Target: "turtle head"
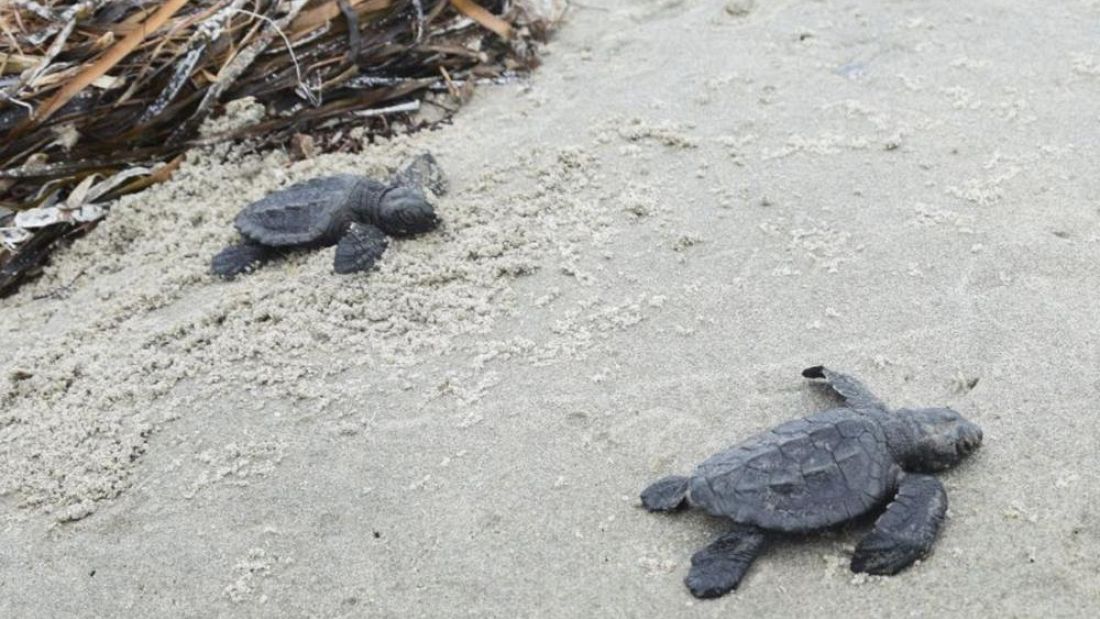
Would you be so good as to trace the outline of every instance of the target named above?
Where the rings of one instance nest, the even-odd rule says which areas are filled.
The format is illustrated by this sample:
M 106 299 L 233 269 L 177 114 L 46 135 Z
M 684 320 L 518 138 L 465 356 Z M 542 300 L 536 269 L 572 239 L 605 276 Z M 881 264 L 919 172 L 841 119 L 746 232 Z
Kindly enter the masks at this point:
M 906 419 L 909 430 L 908 444 L 903 451 L 904 466 L 913 470 L 924 471 L 937 471 L 953 466 L 976 450 L 982 442 L 982 432 L 979 426 L 967 420 L 954 410 L 947 408 L 899 409 L 898 414 Z
M 379 199 L 377 225 L 388 234 L 395 236 L 405 236 L 430 231 L 438 225 L 439 220 L 423 192 L 416 188 L 398 185 L 390 188 Z

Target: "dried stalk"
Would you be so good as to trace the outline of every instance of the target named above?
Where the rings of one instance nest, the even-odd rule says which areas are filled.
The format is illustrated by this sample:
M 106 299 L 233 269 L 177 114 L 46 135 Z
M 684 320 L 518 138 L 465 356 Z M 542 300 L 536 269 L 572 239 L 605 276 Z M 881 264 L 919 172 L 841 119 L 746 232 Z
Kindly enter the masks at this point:
M 512 27 L 506 22 L 488 11 L 476 3 L 472 0 L 450 0 L 451 4 L 457 9 L 467 16 L 506 40 L 512 39 L 513 35 Z
M 308 0 L 290 0 L 287 14 L 277 22 L 271 23 L 245 48 L 240 51 L 218 74 L 215 82 L 207 91 L 195 112 L 169 137 L 169 144 L 178 144 L 189 136 L 209 114 L 213 106 L 220 98 L 252 64 L 255 60 L 267 47 L 277 34 L 287 39 L 283 31 L 297 16 Z M 288 41 L 288 51 L 290 46 Z
M 115 45 L 98 61 L 84 70 L 37 110 L 36 114 L 24 126 L 16 130 L 17 135 L 34 126 L 42 123 L 78 93 L 112 68 L 143 41 L 149 35 L 158 29 L 188 1 L 186 0 L 168 0 L 141 27 L 133 31 Z

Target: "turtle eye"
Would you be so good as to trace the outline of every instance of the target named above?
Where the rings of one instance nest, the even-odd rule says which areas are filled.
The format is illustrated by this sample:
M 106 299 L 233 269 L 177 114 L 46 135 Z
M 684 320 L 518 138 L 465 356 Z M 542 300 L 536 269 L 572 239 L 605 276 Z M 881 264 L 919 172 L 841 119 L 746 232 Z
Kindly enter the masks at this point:
M 981 445 L 982 439 L 982 433 L 979 427 L 970 424 L 966 424 L 961 428 L 957 442 L 957 449 L 960 455 L 968 455 L 973 452 Z
M 965 456 L 970 454 L 975 448 L 973 444 L 969 439 L 964 438 L 959 440 L 956 444 L 956 449 L 959 456 Z
M 408 206 L 396 212 L 397 217 L 402 223 L 404 228 L 411 232 L 421 232 L 429 230 L 433 228 L 438 221 L 433 210 L 425 200 L 417 204 Z

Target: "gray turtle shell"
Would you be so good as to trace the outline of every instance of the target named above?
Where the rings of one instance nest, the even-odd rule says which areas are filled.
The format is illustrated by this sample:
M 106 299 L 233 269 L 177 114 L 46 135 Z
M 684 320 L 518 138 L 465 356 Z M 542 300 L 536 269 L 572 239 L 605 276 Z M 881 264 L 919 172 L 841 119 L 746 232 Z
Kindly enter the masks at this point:
M 874 419 L 876 412 L 837 408 L 782 424 L 716 454 L 697 466 L 690 481 L 690 501 L 711 514 L 767 529 L 788 532 L 803 532 L 839 524 L 875 508 L 887 499 L 899 469 L 888 450 L 884 431 Z
M 336 244 L 354 219 L 352 208 L 354 201 L 364 200 L 373 188 L 379 195 L 384 188 L 381 184 L 361 176 L 351 175 L 337 175 L 312 179 L 273 193 L 245 207 L 236 217 L 235 226 L 244 237 L 261 244 L 274 247 L 296 247 Z

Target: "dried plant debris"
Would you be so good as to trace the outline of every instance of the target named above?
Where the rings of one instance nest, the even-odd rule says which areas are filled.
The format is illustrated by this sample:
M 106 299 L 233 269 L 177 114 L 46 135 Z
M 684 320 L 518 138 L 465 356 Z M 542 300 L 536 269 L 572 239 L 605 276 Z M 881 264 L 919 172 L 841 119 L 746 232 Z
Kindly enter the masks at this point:
M 144 0 L 16 0 L 0 5 L 0 255 L 0 296 L 41 265 L 54 241 L 93 227 L 110 200 L 167 178 L 182 152 L 196 145 L 248 137 L 258 147 L 288 144 L 295 135 L 311 134 L 318 149 L 339 148 L 345 125 L 365 126 L 370 134 L 387 136 L 431 127 L 447 120 L 477 83 L 515 79 L 536 64 L 536 46 L 563 12 L 558 0 L 223 0 L 149 2 Z M 259 112 L 246 123 L 212 123 L 230 101 L 250 100 Z M 35 215 L 17 221 L 13 212 L 33 210 Z

